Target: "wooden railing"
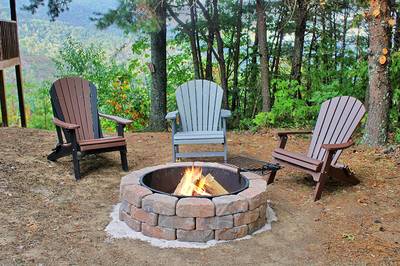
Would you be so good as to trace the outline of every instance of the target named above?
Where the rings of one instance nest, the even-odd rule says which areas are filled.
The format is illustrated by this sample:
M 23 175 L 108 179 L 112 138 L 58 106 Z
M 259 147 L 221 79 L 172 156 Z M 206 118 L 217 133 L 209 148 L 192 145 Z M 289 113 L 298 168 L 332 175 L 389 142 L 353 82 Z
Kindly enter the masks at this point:
M 19 56 L 18 38 L 17 27 L 17 23 L 14 21 L 6 21 L 0 20 L 0 61 L 11 60 L 9 59 L 18 58 Z

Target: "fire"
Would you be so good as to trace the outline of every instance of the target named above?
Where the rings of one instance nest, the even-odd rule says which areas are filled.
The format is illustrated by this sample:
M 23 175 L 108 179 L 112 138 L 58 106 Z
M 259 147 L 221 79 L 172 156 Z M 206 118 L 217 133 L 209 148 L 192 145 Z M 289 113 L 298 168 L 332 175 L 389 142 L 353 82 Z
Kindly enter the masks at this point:
M 212 196 L 220 195 L 229 193 L 215 180 L 215 178 L 210 174 L 203 176 L 201 167 L 197 167 L 191 166 L 193 167 L 185 169 L 184 175 L 179 183 L 176 188 L 174 192 L 175 195 L 188 196 Z

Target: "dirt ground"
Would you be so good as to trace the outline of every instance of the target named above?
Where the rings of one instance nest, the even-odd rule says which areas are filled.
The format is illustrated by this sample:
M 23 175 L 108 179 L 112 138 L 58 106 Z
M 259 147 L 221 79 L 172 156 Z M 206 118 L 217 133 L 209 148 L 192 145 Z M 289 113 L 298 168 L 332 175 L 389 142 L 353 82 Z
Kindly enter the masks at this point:
M 113 205 L 119 202 L 119 181 L 125 173 L 121 170 L 118 152 L 84 159 L 82 163 L 83 180 L 76 182 L 72 176 L 70 156 L 55 163 L 47 161 L 46 157 L 55 143 L 55 132 L 15 128 L 0 128 L 0 265 L 30 264 L 57 265 L 78 265 L 109 264 L 124 265 L 130 264 L 145 265 L 167 264 L 172 265 L 267 265 L 271 264 L 288 265 L 335 265 L 340 264 L 363 265 L 400 265 L 400 151 L 394 149 L 378 150 L 355 146 L 345 151 L 340 161 L 349 164 L 361 181 L 359 185 L 351 186 L 334 181 L 329 182 L 321 200 L 315 203 L 312 199 L 314 185 L 306 175 L 286 169 L 279 172 L 275 183 L 268 188 L 268 196 L 280 221 L 273 224 L 271 231 L 256 235 L 252 239 L 232 242 L 203 250 L 193 249 L 159 249 L 139 240 L 123 239 L 109 239 L 104 230 L 110 220 L 109 216 Z M 133 133 L 128 135 L 128 157 L 131 170 L 166 162 L 171 159 L 170 133 Z M 232 162 L 238 155 L 268 160 L 273 149 L 278 144 L 275 135 L 270 132 L 262 134 L 229 133 L 229 153 Z M 309 139 L 297 137 L 289 140 L 288 149 L 300 151 L 307 148 Z

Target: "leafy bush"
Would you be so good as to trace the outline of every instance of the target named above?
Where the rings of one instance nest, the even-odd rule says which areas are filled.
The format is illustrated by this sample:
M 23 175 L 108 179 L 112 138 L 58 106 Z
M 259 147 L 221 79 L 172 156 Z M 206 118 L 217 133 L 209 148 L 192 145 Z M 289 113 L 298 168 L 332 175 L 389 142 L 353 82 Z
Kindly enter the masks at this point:
M 37 88 L 31 88 L 27 93 L 27 99 L 26 104 L 29 108 L 25 108 L 30 111 L 27 113 L 29 121 L 28 125 L 30 127 L 42 129 L 53 129 L 54 127 L 52 121 L 53 114 L 49 94 L 49 89 L 51 85 L 50 82 L 44 82 Z
M 54 60 L 56 64 L 58 75 L 62 77 L 69 76 L 80 76 L 94 83 L 97 87 L 98 91 L 99 109 L 105 113 L 116 115 L 130 119 L 135 122 L 129 127 L 136 130 L 142 129 L 147 126 L 149 111 L 149 95 L 146 81 L 143 75 L 147 70 L 144 65 L 137 57 L 133 57 L 128 66 L 116 64 L 114 60 L 106 55 L 105 51 L 101 47 L 92 44 L 86 45 L 73 39 L 69 38 L 60 51 L 58 57 Z M 144 43 L 139 42 L 131 48 L 136 54 L 141 54 L 145 48 Z M 113 122 L 101 120 L 106 130 L 112 130 L 116 127 Z

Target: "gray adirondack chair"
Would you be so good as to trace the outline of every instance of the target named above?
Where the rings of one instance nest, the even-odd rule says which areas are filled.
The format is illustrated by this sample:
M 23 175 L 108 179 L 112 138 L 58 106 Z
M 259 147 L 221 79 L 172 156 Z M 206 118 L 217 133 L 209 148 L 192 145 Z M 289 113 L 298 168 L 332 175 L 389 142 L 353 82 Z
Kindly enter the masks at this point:
M 193 80 L 179 86 L 176 91 L 176 98 L 178 110 L 167 114 L 166 119 L 172 121 L 172 139 L 173 161 L 175 162 L 177 158 L 206 157 L 212 157 L 223 156 L 226 163 L 227 159 L 226 121 L 226 120 L 232 113 L 228 110 L 221 109 L 222 104 L 223 92 L 222 88 L 215 83 L 207 80 Z M 179 152 L 179 145 L 184 145 L 186 144 L 221 144 L 225 147 L 223 151 L 213 152 L 191 152 L 185 153 Z

